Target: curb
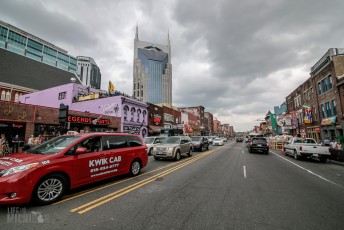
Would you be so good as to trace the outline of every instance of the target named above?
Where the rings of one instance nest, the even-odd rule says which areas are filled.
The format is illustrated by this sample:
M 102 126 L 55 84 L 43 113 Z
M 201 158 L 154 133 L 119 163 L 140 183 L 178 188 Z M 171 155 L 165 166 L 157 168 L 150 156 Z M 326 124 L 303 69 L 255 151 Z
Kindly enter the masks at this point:
M 344 166 L 344 162 L 341 162 L 333 160 L 328 159 L 327 162 L 333 163 L 339 165 Z
M 344 166 L 344 162 L 334 161 L 336 160 L 327 159 L 327 162 L 339 165 Z M 284 155 L 285 157 L 285 154 L 282 154 L 281 150 L 278 150 L 274 149 L 274 152 L 280 155 Z

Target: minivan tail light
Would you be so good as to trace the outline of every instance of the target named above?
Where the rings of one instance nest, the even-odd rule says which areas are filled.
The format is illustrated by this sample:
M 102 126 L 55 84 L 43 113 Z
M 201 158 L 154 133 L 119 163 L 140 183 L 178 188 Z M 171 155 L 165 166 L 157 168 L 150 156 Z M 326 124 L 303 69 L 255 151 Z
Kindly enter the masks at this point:
M 300 151 L 302 151 L 302 146 L 300 146 Z

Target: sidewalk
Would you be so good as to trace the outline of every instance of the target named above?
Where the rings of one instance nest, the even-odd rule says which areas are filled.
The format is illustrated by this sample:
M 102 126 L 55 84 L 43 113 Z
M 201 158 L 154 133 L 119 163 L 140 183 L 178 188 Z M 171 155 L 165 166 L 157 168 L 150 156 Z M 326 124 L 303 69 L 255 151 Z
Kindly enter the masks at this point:
M 327 162 L 329 162 L 335 164 L 344 166 L 344 162 L 335 161 L 335 160 L 328 159 Z M 280 155 L 284 155 L 281 150 L 273 149 L 269 149 L 276 153 Z

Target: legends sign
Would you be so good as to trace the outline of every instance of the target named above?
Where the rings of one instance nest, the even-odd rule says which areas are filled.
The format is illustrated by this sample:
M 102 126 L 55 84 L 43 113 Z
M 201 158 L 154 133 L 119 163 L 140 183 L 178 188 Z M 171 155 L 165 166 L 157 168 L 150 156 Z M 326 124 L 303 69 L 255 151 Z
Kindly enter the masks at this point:
M 87 124 L 104 125 L 110 125 L 110 120 L 108 119 L 101 119 L 86 117 L 77 116 L 73 116 L 69 115 L 67 119 L 67 122 L 83 124 Z

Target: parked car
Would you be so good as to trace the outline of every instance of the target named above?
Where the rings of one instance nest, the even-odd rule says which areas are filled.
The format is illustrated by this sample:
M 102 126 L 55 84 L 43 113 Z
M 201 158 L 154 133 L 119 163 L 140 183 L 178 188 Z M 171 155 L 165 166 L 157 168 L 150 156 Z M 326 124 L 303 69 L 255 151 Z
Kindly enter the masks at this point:
M 221 138 L 215 138 L 213 141 L 213 146 L 218 146 L 216 145 L 220 146 L 223 146 L 224 144 L 223 139 Z
M 269 154 L 269 145 L 267 139 L 263 137 L 253 137 L 251 140 L 248 145 L 248 150 L 250 153 L 255 152 L 262 152 L 266 154 Z
M 153 150 L 154 159 L 158 160 L 161 159 L 171 159 L 180 160 L 180 159 L 182 155 L 186 155 L 190 157 L 192 156 L 192 143 L 190 137 L 186 136 L 170 136 L 172 137 L 167 137 L 163 142 L 163 143 L 159 145 L 154 147 Z
M 60 136 L 36 146 L 30 149 L 25 152 L 13 154 L 9 157 L 4 157 L 0 158 L 0 205 L 10 205 L 27 203 L 31 201 L 40 204 L 47 204 L 52 203 L 60 199 L 69 189 L 73 189 L 88 184 L 123 174 L 130 174 L 134 176 L 138 175 L 142 168 L 146 166 L 148 161 L 147 152 L 147 148 L 140 136 L 131 134 L 115 133 L 85 133 L 81 134 Z
M 201 152 L 205 150 L 209 150 L 209 142 L 207 138 L 203 136 L 193 136 L 191 137 L 193 150 L 197 150 L 201 151 Z
M 227 142 L 227 138 L 226 137 L 222 137 L 223 141 L 226 142 Z
M 213 137 L 209 136 L 207 136 L 208 141 L 211 145 L 213 142 Z
M 313 138 L 304 138 L 306 139 L 298 138 L 293 138 L 287 143 L 289 144 L 284 145 L 284 151 L 285 155 L 289 155 L 294 156 L 295 159 L 298 160 L 302 158 L 312 158 L 319 159 L 320 162 L 326 162 L 327 159 L 330 158 L 331 153 L 330 152 L 330 148 L 327 146 L 322 146 L 316 142 Z
M 144 141 L 147 146 L 147 151 L 148 155 L 153 155 L 153 147 L 162 143 L 165 138 L 166 140 L 166 137 L 162 136 L 155 136 L 151 137 L 148 137 L 144 138 Z

